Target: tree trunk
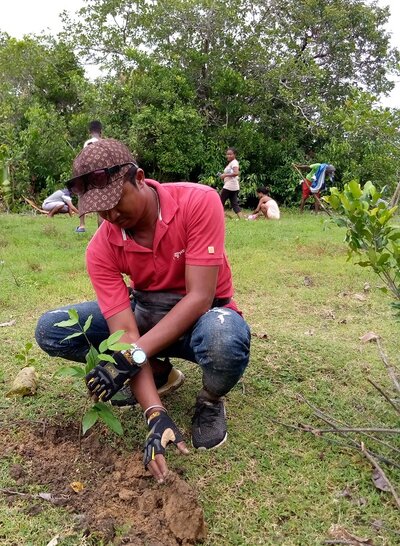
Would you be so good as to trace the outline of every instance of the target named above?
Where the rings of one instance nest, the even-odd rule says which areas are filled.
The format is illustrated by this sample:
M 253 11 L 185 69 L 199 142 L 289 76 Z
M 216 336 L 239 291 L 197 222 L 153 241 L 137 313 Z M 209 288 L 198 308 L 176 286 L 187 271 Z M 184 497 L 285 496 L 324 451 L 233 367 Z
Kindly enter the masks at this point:
M 400 182 L 399 182 L 393 195 L 390 202 L 390 207 L 392 207 L 398 205 L 400 200 Z

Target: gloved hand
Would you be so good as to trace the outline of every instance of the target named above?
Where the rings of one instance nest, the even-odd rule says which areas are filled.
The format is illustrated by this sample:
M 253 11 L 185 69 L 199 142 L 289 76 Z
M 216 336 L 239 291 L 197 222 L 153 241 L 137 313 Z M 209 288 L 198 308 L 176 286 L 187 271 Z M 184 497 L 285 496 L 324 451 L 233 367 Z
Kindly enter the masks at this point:
M 142 369 L 134 364 L 129 363 L 127 359 L 119 352 L 114 352 L 113 356 L 115 363 L 104 361 L 101 362 L 86 375 L 85 379 L 87 387 L 91 395 L 96 397 L 99 400 L 105 402 L 109 400 Z
M 150 465 L 149 470 L 158 481 L 162 483 L 167 474 L 167 468 L 164 460 L 165 450 L 166 446 L 171 443 L 175 444 L 181 452 L 185 454 L 189 453 L 184 442 L 183 436 L 175 424 L 165 411 L 161 410 L 157 410 L 152 412 L 147 422 L 149 430 L 144 448 L 144 455 L 143 462 L 146 469 Z M 161 455 L 162 459 L 157 465 L 157 459 Z

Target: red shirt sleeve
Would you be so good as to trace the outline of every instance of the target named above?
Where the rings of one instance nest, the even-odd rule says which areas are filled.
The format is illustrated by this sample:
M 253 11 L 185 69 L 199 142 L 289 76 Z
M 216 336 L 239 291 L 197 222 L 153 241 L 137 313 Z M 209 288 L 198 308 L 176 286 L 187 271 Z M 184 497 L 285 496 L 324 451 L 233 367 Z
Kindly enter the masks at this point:
M 224 260 L 224 251 L 225 229 L 224 213 L 221 201 L 218 193 L 214 190 L 193 192 L 186 213 L 187 244 L 186 253 L 186 264 L 191 265 L 222 265 Z
M 88 246 L 86 253 L 86 259 L 87 269 L 94 289 L 96 293 L 99 306 L 105 318 L 106 319 L 131 306 L 127 287 L 120 270 L 117 266 L 117 261 L 112 248 L 107 237 L 107 224 L 103 222 Z

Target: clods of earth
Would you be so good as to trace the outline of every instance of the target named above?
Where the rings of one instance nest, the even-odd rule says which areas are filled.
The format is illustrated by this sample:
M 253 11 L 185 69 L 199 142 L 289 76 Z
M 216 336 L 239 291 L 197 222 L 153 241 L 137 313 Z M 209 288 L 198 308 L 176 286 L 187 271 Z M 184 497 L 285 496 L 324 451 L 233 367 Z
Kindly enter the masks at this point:
M 12 504 L 14 491 L 29 491 L 30 485 L 43 486 L 44 500 L 37 495 L 25 496 L 30 501 L 26 512 L 33 517 L 42 510 L 46 509 L 46 501 L 61 506 L 70 513 L 79 533 L 89 536 L 94 534 L 105 544 L 136 546 L 186 546 L 202 542 L 207 534 L 202 509 L 192 488 L 176 473 L 171 472 L 166 484 L 159 486 L 143 468 L 141 453 L 124 454 L 101 442 L 98 435 L 93 432 L 79 442 L 76 426 L 66 427 L 47 426 L 35 431 L 30 430 L 18 435 L 22 440 L 17 441 L 15 436 L 4 431 L 0 432 L 0 456 L 16 460 L 16 455 L 19 462 L 10 466 L 10 493 L 7 500 Z M 116 538 L 117 528 L 124 528 L 124 535 Z

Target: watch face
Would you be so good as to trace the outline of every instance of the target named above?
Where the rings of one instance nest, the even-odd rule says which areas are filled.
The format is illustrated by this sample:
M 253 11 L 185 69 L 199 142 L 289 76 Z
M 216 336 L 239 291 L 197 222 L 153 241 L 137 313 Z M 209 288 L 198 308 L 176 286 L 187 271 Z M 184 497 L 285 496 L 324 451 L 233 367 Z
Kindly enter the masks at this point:
M 135 364 L 139 365 L 140 366 L 144 364 L 146 362 L 147 358 L 147 357 L 145 353 L 142 349 L 135 349 L 132 353 L 132 358 Z

